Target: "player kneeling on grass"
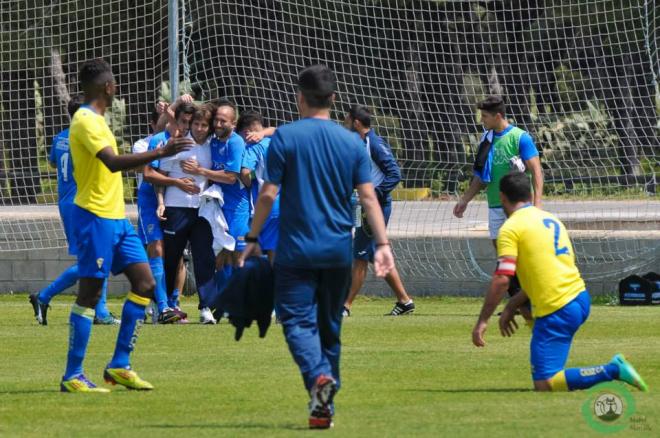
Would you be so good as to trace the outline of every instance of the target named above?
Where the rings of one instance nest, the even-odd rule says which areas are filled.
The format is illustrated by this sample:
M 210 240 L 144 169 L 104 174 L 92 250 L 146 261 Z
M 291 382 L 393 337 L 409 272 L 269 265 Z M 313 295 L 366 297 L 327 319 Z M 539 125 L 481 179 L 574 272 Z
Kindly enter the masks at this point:
M 511 277 L 517 274 L 523 290 L 511 298 L 498 320 L 502 336 L 511 336 L 517 328 L 513 312 L 529 297 L 535 322 L 531 342 L 531 364 L 535 389 L 541 391 L 558 391 L 586 389 L 605 381 L 621 380 L 644 391 L 648 389 L 642 378 L 621 354 L 616 354 L 608 364 L 579 368 L 564 368 L 574 335 L 590 314 L 590 296 L 575 264 L 575 257 L 572 245 L 564 225 L 554 216 L 532 205 L 532 195 L 529 179 L 524 173 L 514 172 L 502 178 L 500 184 L 500 198 L 508 219 L 502 227 L 497 240 L 498 264 L 477 323 L 472 332 L 473 343 L 478 347 L 485 346 L 484 336 L 489 319 L 507 291 Z

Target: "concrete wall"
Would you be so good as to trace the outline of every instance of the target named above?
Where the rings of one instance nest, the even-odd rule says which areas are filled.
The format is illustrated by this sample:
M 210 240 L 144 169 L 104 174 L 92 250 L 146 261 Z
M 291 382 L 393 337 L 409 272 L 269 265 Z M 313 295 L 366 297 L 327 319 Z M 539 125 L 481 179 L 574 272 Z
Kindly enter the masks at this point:
M 397 263 L 405 285 L 411 295 L 454 295 L 481 296 L 487 284 L 487 277 L 494 269 L 494 250 L 486 232 L 468 233 L 465 237 L 452 236 L 406 237 L 400 236 L 393 239 Z M 631 273 L 645 273 L 651 270 L 660 271 L 660 237 L 655 233 L 612 232 L 606 240 L 589 232 L 573 231 L 573 241 L 579 258 L 587 260 L 580 267 L 593 295 L 612 293 L 617 290 L 618 280 Z M 34 292 L 44 287 L 75 261 L 65 248 L 0 252 L 0 293 L 19 292 Z M 390 296 L 389 288 L 385 282 L 370 275 L 364 290 L 365 295 Z M 110 278 L 109 289 L 110 294 L 124 294 L 130 289 L 123 276 Z M 67 292 L 73 293 L 75 288 Z

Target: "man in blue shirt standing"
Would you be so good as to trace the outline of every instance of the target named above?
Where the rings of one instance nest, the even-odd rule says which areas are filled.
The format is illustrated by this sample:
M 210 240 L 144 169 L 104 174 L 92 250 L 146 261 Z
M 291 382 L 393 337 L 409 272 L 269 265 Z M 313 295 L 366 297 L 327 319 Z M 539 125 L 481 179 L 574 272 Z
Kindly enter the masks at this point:
M 310 395 L 309 410 L 309 428 L 328 428 L 332 426 L 334 396 L 339 388 L 340 334 L 343 305 L 351 284 L 352 244 L 352 193 L 356 187 L 376 242 L 374 265 L 377 276 L 383 277 L 394 268 L 394 259 L 386 236 L 384 219 L 372 184 L 369 158 L 359 139 L 340 125 L 330 119 L 330 110 L 335 98 L 336 80 L 334 73 L 327 66 L 313 65 L 299 73 L 297 99 L 301 120 L 280 127 L 272 138 L 267 157 L 267 180 L 260 191 L 251 228 L 245 239 L 247 245 L 239 261 L 239 265 L 257 249 L 259 235 L 280 190 L 280 230 L 275 259 L 275 304 L 289 348 L 301 372 L 305 386 Z
M 248 140 L 250 132 L 263 132 L 263 117 L 258 111 L 252 110 L 242 112 L 238 120 L 236 130 L 246 141 L 246 147 L 241 170 L 241 182 L 250 189 L 251 216 L 254 212 L 254 205 L 258 198 L 259 192 L 266 179 L 266 159 L 271 137 L 264 137 L 257 141 Z M 262 229 L 259 238 L 259 245 L 262 252 L 266 253 L 271 263 L 274 261 L 275 251 L 277 245 L 279 229 L 279 196 L 277 196 L 267 220 Z
M 57 169 L 58 195 L 58 207 L 69 249 L 69 255 L 76 256 L 76 246 L 74 241 L 73 222 L 71 218 L 71 214 L 77 189 L 76 183 L 73 177 L 73 162 L 70 155 L 69 134 L 68 127 L 54 137 L 49 157 L 49 164 Z M 76 283 L 79 278 L 77 262 L 68 268 L 50 284 L 38 293 L 30 295 L 29 299 L 34 311 L 35 317 L 39 324 L 47 326 L 47 313 L 51 299 Z M 95 308 L 94 324 L 119 324 L 119 320 L 110 313 L 106 305 L 107 287 L 107 280 L 103 286 L 101 296 Z M 68 103 L 68 112 L 71 118 L 83 103 L 83 96 L 75 96 Z
M 372 181 L 386 224 L 388 223 L 392 207 L 391 191 L 397 186 L 401 179 L 400 169 L 386 141 L 371 128 L 372 116 L 370 110 L 362 105 L 354 105 L 346 115 L 344 123 L 347 128 L 357 133 L 362 140 L 371 160 L 371 171 Z M 363 285 L 367 274 L 368 262 L 373 262 L 375 247 L 372 233 L 367 221 L 363 218 L 361 226 L 357 227 L 354 237 L 352 283 L 349 295 L 344 306 L 344 316 L 349 316 L 352 304 Z M 413 314 L 416 305 L 406 292 L 396 267 L 384 278 L 397 297 L 397 301 L 392 310 L 386 315 L 395 316 Z

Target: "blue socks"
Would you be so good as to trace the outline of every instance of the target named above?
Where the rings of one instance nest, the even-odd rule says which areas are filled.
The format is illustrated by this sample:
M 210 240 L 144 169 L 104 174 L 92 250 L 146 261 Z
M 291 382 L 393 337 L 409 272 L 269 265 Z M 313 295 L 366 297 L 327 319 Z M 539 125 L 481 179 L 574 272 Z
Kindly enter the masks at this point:
M 134 349 L 139 331 L 144 322 L 145 314 L 145 308 L 150 302 L 149 298 L 142 297 L 132 292 L 129 292 L 123 307 L 119 332 L 114 354 L 112 359 L 107 368 L 130 368 L 130 354 Z
M 180 293 L 179 289 L 175 288 L 174 288 L 171 295 L 168 297 L 167 301 L 168 307 L 173 308 L 178 307 L 179 303 L 179 297 Z
M 74 304 L 71 311 L 70 318 L 69 350 L 67 356 L 67 364 L 63 380 L 68 380 L 83 373 L 83 362 L 91 332 L 95 310 Z
M 48 305 L 53 297 L 61 293 L 65 290 L 75 285 L 79 277 L 78 265 L 74 264 L 61 273 L 56 279 L 38 294 L 38 299 L 40 303 Z M 95 308 L 95 316 L 98 318 L 104 318 L 109 316 L 109 311 L 107 308 L 107 278 L 104 283 L 101 297 Z
M 108 279 L 106 278 L 103 284 L 102 292 L 99 300 L 95 308 L 95 314 L 96 318 L 102 319 L 108 317 L 110 313 L 107 307 L 107 293 Z
M 61 273 L 56 279 L 39 293 L 38 300 L 43 304 L 49 304 L 52 298 L 67 289 L 75 285 L 78 279 L 78 265 L 74 264 Z
M 551 378 L 551 386 L 553 391 L 570 391 L 590 388 L 600 383 L 615 380 L 619 377 L 619 367 L 615 364 L 610 363 L 604 365 L 591 367 L 575 368 L 569 368 L 561 371 Z
M 161 313 L 168 307 L 168 300 L 166 290 L 164 271 L 164 266 L 162 257 L 154 257 L 149 259 L 149 264 L 156 283 L 156 286 L 154 292 L 154 300 L 156 303 L 158 308 L 158 312 Z

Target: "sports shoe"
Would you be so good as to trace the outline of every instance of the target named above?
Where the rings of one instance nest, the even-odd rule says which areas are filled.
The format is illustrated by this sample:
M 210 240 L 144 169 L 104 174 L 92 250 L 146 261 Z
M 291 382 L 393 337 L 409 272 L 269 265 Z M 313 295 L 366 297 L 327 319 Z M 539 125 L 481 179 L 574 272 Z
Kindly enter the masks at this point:
M 616 354 L 612 359 L 610 363 L 618 366 L 619 370 L 619 376 L 618 380 L 623 381 L 637 388 L 643 392 L 648 392 L 648 386 L 643 379 L 635 369 L 625 358 L 622 354 Z
M 98 387 L 92 382 L 83 375 L 85 374 L 81 374 L 77 376 L 68 380 L 62 380 L 60 386 L 60 392 L 79 393 L 108 393 L 111 391 L 106 388 L 102 388 Z
M 118 384 L 124 386 L 129 389 L 138 390 L 150 390 L 154 389 L 153 385 L 148 382 L 141 379 L 137 374 L 137 373 L 129 368 L 106 368 L 103 375 L 105 382 L 114 385 Z
M 320 375 L 317 379 L 313 387 L 310 392 L 311 399 L 309 403 L 309 417 L 308 424 L 310 429 L 327 429 L 333 427 L 333 399 L 337 391 L 337 386 L 336 382 L 332 377 L 324 375 Z
M 390 313 L 386 314 L 386 316 L 399 316 L 413 313 L 415 309 L 415 305 L 412 301 L 407 304 L 403 304 L 399 302 L 396 303 Z
M 351 316 L 351 312 L 349 307 L 343 306 L 342 315 L 344 317 L 349 317 Z
M 31 294 L 29 297 L 29 301 L 33 307 L 35 319 L 37 320 L 40 325 L 47 325 L 47 311 L 50 306 L 47 304 L 42 304 L 38 299 L 38 294 Z
M 97 318 L 95 315 L 93 322 L 93 324 L 98 325 L 119 325 L 121 322 L 121 320 L 117 318 L 111 313 L 108 314 L 108 315 L 102 318 Z
M 217 322 L 213 315 L 211 311 L 208 307 L 207 307 L 200 309 L 200 323 L 203 324 L 217 324 Z
M 170 307 L 170 309 L 179 315 L 180 320 L 186 320 L 187 323 L 187 313 L 183 311 L 182 310 L 180 307 L 176 306 L 177 307 Z
M 162 312 L 158 314 L 157 321 L 158 324 L 171 324 L 181 320 L 181 316 L 179 312 L 177 312 L 173 309 L 169 308 L 165 308 Z

